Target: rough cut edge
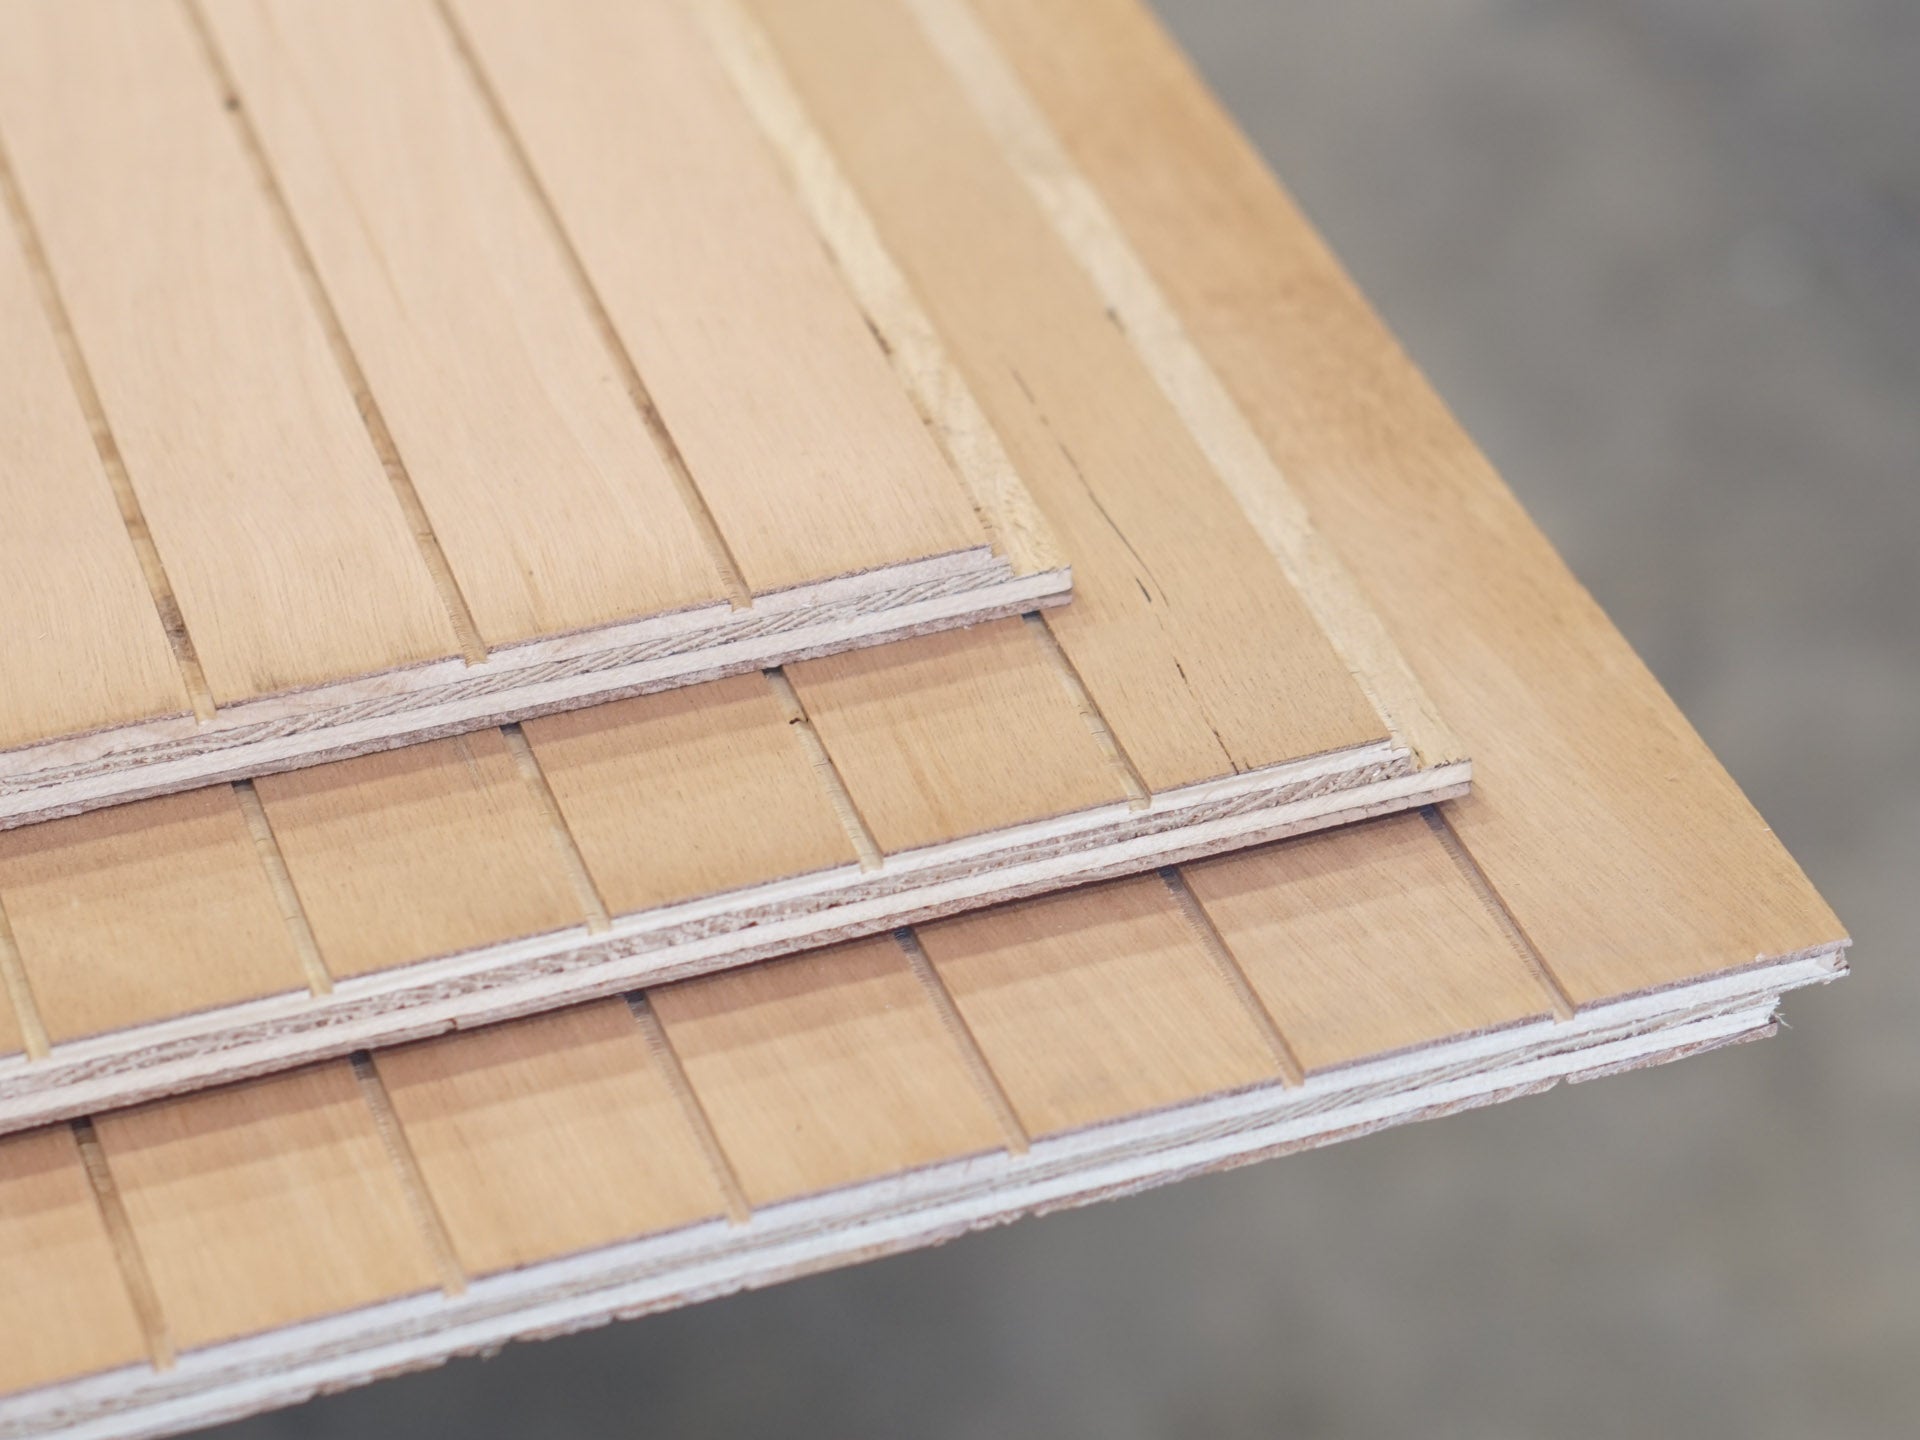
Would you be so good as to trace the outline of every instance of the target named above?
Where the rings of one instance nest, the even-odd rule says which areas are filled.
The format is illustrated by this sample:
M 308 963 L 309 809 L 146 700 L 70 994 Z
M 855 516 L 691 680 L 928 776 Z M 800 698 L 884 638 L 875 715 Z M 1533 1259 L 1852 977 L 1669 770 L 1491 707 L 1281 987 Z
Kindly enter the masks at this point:
M 1382 743 L 1167 791 L 1140 809 L 1121 803 L 887 857 L 875 872 L 851 866 L 616 918 L 611 930 L 594 936 L 578 927 L 342 980 L 325 996 L 296 991 L 58 1045 L 46 1058 L 12 1057 L 0 1062 L 0 1134 L 363 1050 L 390 1045 L 671 981 L 1083 883 L 1109 879 L 1464 795 L 1471 779 L 1468 762 L 1414 771 L 1405 752 Z
M 740 1226 L 717 1220 L 475 1280 L 460 1296 L 419 1295 L 189 1353 L 165 1373 L 136 1365 L 0 1400 L 0 1439 L 31 1434 L 78 1440 L 135 1440 L 221 1422 L 524 1339 L 562 1334 L 951 1239 L 968 1232 L 1380 1130 L 1772 1034 L 1780 993 L 1845 974 L 1842 944 L 1644 996 L 1592 1007 L 1571 1019 L 1534 1022 L 1316 1075 L 1300 1086 L 1265 1085 L 1036 1141 L 1025 1154 L 987 1153 L 764 1208 Z
M 1006 560 L 983 547 L 763 595 L 743 610 L 717 604 L 499 649 L 478 665 L 448 660 L 219 708 L 210 723 L 178 716 L 0 751 L 0 829 L 204 785 L 292 769 L 580 707 L 1012 615 L 1069 599 L 1069 568 L 1017 574 Z

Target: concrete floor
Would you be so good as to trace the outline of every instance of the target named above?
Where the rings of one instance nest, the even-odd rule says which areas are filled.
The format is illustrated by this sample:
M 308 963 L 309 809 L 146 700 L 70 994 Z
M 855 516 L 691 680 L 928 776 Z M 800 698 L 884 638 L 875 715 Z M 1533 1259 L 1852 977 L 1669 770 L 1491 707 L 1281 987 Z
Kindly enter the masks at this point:
M 1920 1434 L 1920 923 L 1920 599 L 1920 6 L 1906 0 L 1352 0 L 1163 0 L 1163 13 L 1506 475 L 1854 929 L 1856 975 L 1790 1004 L 1793 1031 L 1767 1043 L 1392 1133 L 775 1290 L 466 1363 L 230 1428 L 230 1440 L 384 1434 L 573 1437 L 693 1434 L 1006 1436 L 1845 1437 Z

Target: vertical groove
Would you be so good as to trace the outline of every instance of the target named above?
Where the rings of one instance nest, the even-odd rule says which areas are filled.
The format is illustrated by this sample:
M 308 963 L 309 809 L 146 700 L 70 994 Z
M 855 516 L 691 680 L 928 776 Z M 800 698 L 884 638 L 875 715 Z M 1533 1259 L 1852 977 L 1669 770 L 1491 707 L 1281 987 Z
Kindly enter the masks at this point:
M 154 1285 L 92 1121 L 84 1117 L 70 1123 L 95 1202 L 154 1368 L 163 1371 L 175 1365 L 176 1353 Z
M 333 984 L 281 850 L 252 780 L 242 780 L 232 784 L 235 796 L 246 818 L 255 847 L 300 960 L 311 993 L 317 996 L 331 993 Z
M 398 1174 L 415 1219 L 432 1254 L 443 1292 L 452 1297 L 465 1291 L 467 1279 L 451 1237 L 372 1057 L 364 1051 L 354 1053 L 351 1059 L 353 1070 L 382 1142 Z
M 858 857 L 862 871 L 873 872 L 883 867 L 883 854 L 844 780 L 813 724 L 789 678 L 782 669 L 774 668 L 764 672 L 782 709 L 791 732 L 796 735 L 809 761 Z
M 1509 942 L 1547 996 L 1557 1019 L 1572 1019 L 1577 1009 L 1568 993 L 1452 826 L 1451 822 L 1438 806 L 1426 805 L 1420 812 L 1431 830 L 1507 937 Z
M 128 474 L 36 228 L 28 212 L 5 150 L 0 144 L 0 200 L 11 216 L 26 262 L 73 391 L 85 417 L 97 453 L 113 493 L 129 541 L 134 550 L 196 719 L 205 722 L 215 717 L 214 701 L 190 634 Z
M 1008 1152 L 1023 1155 L 1030 1149 L 1031 1139 L 1010 1098 L 966 1020 L 915 933 L 909 927 L 894 931 L 894 938 L 908 960 L 910 968 L 939 1015 L 942 1026 L 960 1052 L 979 1092 L 994 1114 Z
M 501 727 L 501 734 L 522 776 L 537 798 L 547 818 L 550 834 L 559 853 L 587 922 L 589 933 L 606 933 L 611 927 L 611 916 L 558 800 L 521 726 L 517 722 Z
M 487 658 L 487 651 L 470 608 L 401 457 L 292 212 L 274 174 L 265 149 L 239 99 L 239 92 L 196 0 L 180 0 L 223 98 L 237 135 L 289 251 L 399 507 L 413 535 L 421 559 L 432 580 L 467 664 L 479 664 Z
M 31 1060 L 46 1059 L 50 1053 L 50 1041 L 3 903 L 0 903 L 0 981 L 9 999 L 21 1032 L 26 1055 Z
M 671 476 L 686 509 L 705 542 L 735 609 L 750 607 L 753 598 L 744 573 L 622 339 L 529 156 L 466 33 L 446 0 L 436 0 L 436 7 L 461 62 L 472 81 L 514 165 L 535 202 L 592 323 Z
M 1179 906 L 1193 934 L 1198 938 L 1214 965 L 1264 1035 L 1285 1084 L 1296 1087 L 1305 1083 L 1305 1069 L 1274 1017 L 1249 980 L 1237 957 L 1179 871 L 1171 866 L 1157 872 Z
M 679 1103 L 684 1117 L 699 1143 L 725 1200 L 729 1221 L 737 1226 L 749 1222 L 752 1208 L 742 1184 L 666 1032 L 643 992 L 635 992 L 625 997 L 649 1049 Z
M 1042 615 L 1030 611 L 1021 617 L 1047 657 L 1086 725 L 1127 792 L 1131 809 L 1144 811 L 1151 803 L 1151 791 L 1120 743 L 1075 667 Z

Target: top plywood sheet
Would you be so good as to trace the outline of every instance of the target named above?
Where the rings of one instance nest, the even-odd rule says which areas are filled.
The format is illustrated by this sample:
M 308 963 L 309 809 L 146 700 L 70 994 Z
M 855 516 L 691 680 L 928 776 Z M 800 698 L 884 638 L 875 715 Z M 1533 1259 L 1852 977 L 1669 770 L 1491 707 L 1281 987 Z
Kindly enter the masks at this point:
M 0 1260 L 25 1294 L 61 1297 L 46 1334 L 16 1353 L 0 1434 L 85 1425 L 98 1435 L 180 1425 L 478 1348 L 945 1239 L 968 1228 L 1766 1033 L 1779 991 L 1838 974 L 1845 933 L 1641 669 L 1622 665 L 1594 686 L 1561 631 L 1625 648 L 1530 527 L 1474 538 L 1512 499 L 1478 457 L 1421 516 L 1433 548 L 1428 592 L 1381 584 L 1381 617 L 1421 676 L 1468 662 L 1506 672 L 1513 704 L 1476 710 L 1473 748 L 1515 769 L 1497 807 L 1478 800 L 923 926 L 897 939 L 810 953 L 604 1005 L 383 1053 L 358 1072 L 364 1113 L 345 1104 L 349 1069 L 167 1102 L 79 1131 L 84 1162 L 56 1131 L 8 1142 L 23 1159 L 0 1178 Z M 1006 63 L 1076 156 L 1090 131 L 1149 174 L 1233 186 L 1231 204 L 1121 208 L 1124 175 L 1102 172 L 1093 193 L 1142 252 L 1209 362 L 1251 394 L 1291 356 L 1290 393 L 1417 379 L 1316 240 L 1133 0 L 965 6 L 912 0 L 918 38 L 978 97 L 981 53 Z M 1547 716 L 1561 687 L 1579 685 L 1602 738 L 1579 751 L 1604 771 L 1652 748 L 1671 762 L 1660 783 L 1697 799 L 1663 811 L 1672 872 L 1651 881 L 1596 838 L 1635 836 L 1652 801 L 1578 771 L 1545 775 L 1512 760 L 1579 730 Z M 298 1167 L 341 1207 L 310 1227 L 343 1247 L 338 1256 L 289 1245 L 254 1286 L 219 1286 L 284 1212 L 278 1187 Z M 1427 410 L 1427 444 L 1378 451 L 1343 483 L 1413 501 L 1437 446 L 1474 456 L 1450 420 Z M 1352 438 L 1274 408 L 1267 433 L 1301 465 L 1333 465 Z M 1193 299 L 1242 275 L 1238 304 L 1314 322 L 1311 350 L 1256 322 L 1234 327 Z M 1470 601 L 1481 566 L 1509 567 L 1543 620 L 1528 629 Z M 1496 862 L 1520 837 L 1537 837 L 1533 866 L 1576 883 L 1535 893 Z M 857 37 L 866 0 L 820 1 L 808 23 Z M 1328 532 L 1342 563 L 1357 568 L 1375 537 L 1366 523 Z M 885 710 L 886 689 L 851 673 L 845 693 L 868 714 Z M 585 767 L 614 764 L 605 735 L 567 736 Z M 367 1195 L 416 1218 L 411 1234 L 368 1220 Z M 1738 872 L 1760 913 L 1739 914 L 1723 875 Z M 396 1142 L 376 1161 L 363 1128 L 391 1123 Z M 172 1370 L 134 1360 L 130 1297 L 150 1356 Z M 906 790 L 902 817 L 944 815 Z M 182 1214 L 155 1205 L 158 1186 L 175 1186 Z
M 459 20 L 433 3 L 137 5 L 9 0 L 0 11 L 0 303 L 14 337 L 0 380 L 11 412 L 31 417 L 4 437 L 9 585 L 0 624 L 10 685 L 0 705 L 0 826 L 222 778 L 253 774 L 1020 610 L 1064 595 L 1069 576 L 1048 542 L 993 546 L 994 511 L 1020 504 L 1004 482 L 980 502 L 944 454 L 713 56 L 671 7 L 606 7 L 526 38 L 496 6 Z M 631 68 L 644 61 L 672 78 L 632 106 Z

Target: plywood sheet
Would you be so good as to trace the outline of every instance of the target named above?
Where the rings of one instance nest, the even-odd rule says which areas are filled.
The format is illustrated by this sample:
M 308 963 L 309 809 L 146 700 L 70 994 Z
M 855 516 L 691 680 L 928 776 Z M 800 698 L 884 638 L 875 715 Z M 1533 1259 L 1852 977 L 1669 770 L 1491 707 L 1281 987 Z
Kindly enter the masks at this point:
M 460 1262 L 471 1275 L 483 1275 L 718 1216 L 725 1199 L 673 1090 L 653 1060 L 626 1002 L 613 1000 L 382 1053 L 376 1064 Z
M 99 1119 L 98 1136 L 175 1345 L 182 1351 L 435 1286 L 437 1273 L 400 1177 L 388 1157 L 350 1065 L 341 1062 Z

